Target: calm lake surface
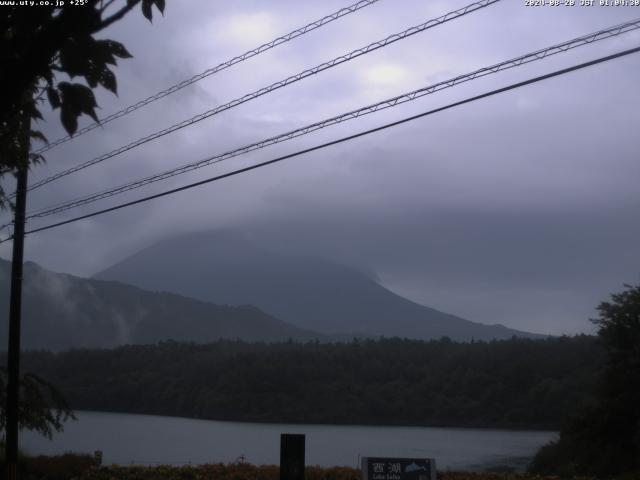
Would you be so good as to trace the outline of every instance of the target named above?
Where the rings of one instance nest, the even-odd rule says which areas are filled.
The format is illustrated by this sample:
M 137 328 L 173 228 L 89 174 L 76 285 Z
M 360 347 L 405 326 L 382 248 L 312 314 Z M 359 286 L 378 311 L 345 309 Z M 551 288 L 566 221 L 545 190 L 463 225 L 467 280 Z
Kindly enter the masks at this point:
M 21 433 L 21 448 L 30 454 L 56 454 L 70 451 L 92 453 L 96 450 L 102 450 L 104 464 L 167 464 L 233 462 L 243 455 L 246 462 L 257 464 L 279 464 L 279 437 L 281 433 L 306 433 L 306 465 L 337 466 L 358 466 L 360 456 L 434 457 L 439 469 L 482 470 L 506 465 L 521 470 L 540 446 L 556 437 L 555 432 L 445 428 L 407 427 L 264 424 L 214 421 L 167 417 L 77 411 L 78 422 L 67 422 L 64 433 L 55 435 L 52 441 L 28 432 Z

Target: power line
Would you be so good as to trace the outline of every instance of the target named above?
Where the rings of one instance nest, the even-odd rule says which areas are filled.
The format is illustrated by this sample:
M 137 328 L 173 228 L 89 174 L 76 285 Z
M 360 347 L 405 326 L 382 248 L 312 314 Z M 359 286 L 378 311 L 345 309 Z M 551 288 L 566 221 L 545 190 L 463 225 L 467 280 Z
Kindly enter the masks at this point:
M 592 66 L 635 53 L 640 52 L 640 46 L 630 49 L 556 71 L 524 81 L 516 83 L 434 109 L 371 129 L 318 145 L 250 166 L 176 188 L 80 216 L 27 231 L 25 234 L 30 234 L 47 230 L 135 205 L 147 202 L 151 200 L 180 192 L 186 190 L 273 164 L 291 158 L 345 142 L 409 122 L 424 117 L 466 104 L 548 79 Z M 0 242 L 4 243 L 8 239 Z
M 28 190 L 33 190 L 53 181 L 111 158 L 151 141 L 196 123 L 217 114 L 235 107 L 266 94 L 356 58 L 439 25 L 458 18 L 496 3 L 502 0 L 480 0 L 461 8 L 398 33 L 389 36 L 382 40 L 373 43 L 291 76 L 224 104 L 130 143 L 88 161 L 39 181 L 30 186 Z
M 379 1 L 380 0 L 361 0 L 351 5 L 345 7 L 322 18 L 297 29 L 235 57 L 192 77 L 182 81 L 121 110 L 114 113 L 75 132 L 74 136 L 67 135 L 56 140 L 39 149 L 35 153 L 40 154 L 81 135 L 131 113 L 149 104 L 165 97 L 201 80 L 228 68 L 238 63 L 242 62 L 330 23 L 342 17 L 355 12 Z
M 285 141 L 343 122 L 384 109 L 393 107 L 459 84 L 526 64 L 581 46 L 623 34 L 640 28 L 640 18 L 592 33 L 493 65 L 397 96 L 345 113 L 266 139 L 220 154 L 131 182 L 87 196 L 64 202 L 28 215 L 26 219 L 41 218 L 104 199 L 194 170 Z

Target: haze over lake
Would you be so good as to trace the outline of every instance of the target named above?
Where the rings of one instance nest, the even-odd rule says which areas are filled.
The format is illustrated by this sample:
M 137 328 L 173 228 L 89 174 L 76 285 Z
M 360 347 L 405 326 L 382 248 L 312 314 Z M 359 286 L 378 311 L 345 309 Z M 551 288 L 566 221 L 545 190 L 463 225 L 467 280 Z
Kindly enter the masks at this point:
M 21 435 L 21 448 L 31 454 L 51 454 L 71 451 L 92 453 L 97 450 L 103 450 L 103 464 L 166 464 L 234 462 L 243 456 L 245 461 L 255 464 L 279 464 L 279 437 L 281 433 L 306 433 L 306 465 L 337 466 L 357 466 L 360 456 L 434 457 L 439 469 L 482 470 L 506 465 L 518 469 L 522 469 L 538 448 L 555 437 L 555 433 L 546 431 L 521 431 L 445 428 L 266 424 L 210 421 L 180 418 L 81 411 L 77 413 L 78 422 L 67 422 L 64 433 L 55 435 L 53 442 L 27 431 Z

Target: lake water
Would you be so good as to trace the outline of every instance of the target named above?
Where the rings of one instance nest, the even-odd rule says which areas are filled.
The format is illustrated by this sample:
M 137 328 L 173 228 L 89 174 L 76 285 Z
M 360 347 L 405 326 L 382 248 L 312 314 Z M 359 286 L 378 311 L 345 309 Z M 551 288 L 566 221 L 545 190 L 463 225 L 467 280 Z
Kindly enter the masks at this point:
M 79 421 L 67 423 L 63 433 L 55 435 L 52 441 L 28 432 L 21 433 L 21 449 L 32 454 L 57 454 L 71 451 L 91 453 L 102 450 L 104 464 L 169 464 L 233 462 L 242 457 L 252 464 L 279 464 L 279 441 L 281 433 L 306 433 L 306 465 L 337 466 L 358 466 L 360 456 L 433 457 L 440 470 L 450 469 L 479 470 L 507 466 L 522 470 L 539 447 L 556 437 L 554 432 L 445 428 L 409 427 L 265 424 L 213 421 L 182 418 L 80 411 L 76 413 Z

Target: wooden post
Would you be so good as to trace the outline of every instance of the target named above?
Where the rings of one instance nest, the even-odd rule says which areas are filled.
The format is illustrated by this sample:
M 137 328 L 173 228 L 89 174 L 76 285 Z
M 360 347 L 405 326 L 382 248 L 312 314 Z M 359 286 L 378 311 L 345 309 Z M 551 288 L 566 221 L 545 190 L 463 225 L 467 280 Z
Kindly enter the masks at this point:
M 25 156 L 24 164 L 18 167 L 15 203 L 11 281 L 7 367 L 8 371 L 6 417 L 6 449 L 7 475 L 8 480 L 17 480 L 17 474 L 19 421 L 18 423 L 20 379 L 20 340 L 24 239 L 24 233 L 28 169 L 28 159 L 30 143 L 30 116 L 24 111 L 20 134 Z
M 305 468 L 305 434 L 281 434 L 280 463 L 280 480 L 304 480 Z

